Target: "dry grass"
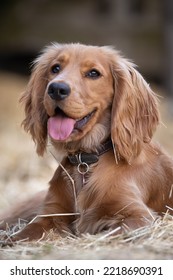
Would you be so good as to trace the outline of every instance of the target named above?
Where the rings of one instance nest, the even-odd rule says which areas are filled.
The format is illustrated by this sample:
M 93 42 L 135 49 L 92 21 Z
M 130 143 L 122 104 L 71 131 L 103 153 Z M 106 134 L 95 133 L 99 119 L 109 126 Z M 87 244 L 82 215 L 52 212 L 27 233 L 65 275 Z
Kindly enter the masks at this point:
M 173 226 L 173 221 L 172 217 L 166 214 L 163 219 L 158 219 L 151 227 L 139 229 L 135 231 L 121 235 L 114 236 L 107 232 L 102 234 L 93 236 L 88 234 L 79 237 L 73 236 L 60 237 L 51 232 L 45 240 L 41 240 L 37 242 L 26 242 L 0 248 L 0 259 L 173 259 L 173 236 L 172 232 Z M 0 145 L 0 152 L 1 156 L 0 167 L 0 214 L 13 203 L 15 205 L 18 200 L 22 200 L 30 195 L 35 193 L 42 189 L 47 188 L 47 183 L 50 179 L 57 165 L 54 159 L 48 154 L 42 159 L 38 158 L 34 150 L 34 146 L 30 139 L 30 137 L 23 132 L 20 126 L 22 118 L 22 113 L 18 103 L 19 96 L 25 87 L 27 80 L 18 76 L 0 73 L 0 92 L 1 96 L 0 111 L 0 132 L 1 136 Z M 173 150 L 172 135 L 173 137 L 172 121 L 167 113 L 167 108 L 165 104 L 161 104 L 161 108 L 165 123 L 168 127 L 161 126 L 157 132 L 156 137 L 166 148 L 169 152 L 173 154 Z M 0 232 L 0 239 L 3 241 L 5 232 Z
M 15 244 L 14 246 L 8 246 L 0 248 L 0 258 L 3 259 L 101 259 L 173 259 L 173 236 L 172 232 L 173 224 L 173 218 L 167 214 L 162 220 L 158 219 L 152 226 L 139 229 L 125 234 L 114 236 L 109 233 L 103 233 L 95 236 L 87 234 L 79 237 L 69 235 L 65 237 L 59 237 L 51 231 L 46 239 L 35 242 L 28 242 Z

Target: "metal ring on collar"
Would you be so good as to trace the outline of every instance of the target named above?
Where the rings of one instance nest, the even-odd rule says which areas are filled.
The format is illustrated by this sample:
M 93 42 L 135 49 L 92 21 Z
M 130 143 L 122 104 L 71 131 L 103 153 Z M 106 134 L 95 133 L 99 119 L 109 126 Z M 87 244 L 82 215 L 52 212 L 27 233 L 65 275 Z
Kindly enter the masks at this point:
M 83 162 L 82 162 L 78 164 L 77 169 L 79 173 L 83 175 L 87 173 L 89 170 L 89 165 L 87 163 Z

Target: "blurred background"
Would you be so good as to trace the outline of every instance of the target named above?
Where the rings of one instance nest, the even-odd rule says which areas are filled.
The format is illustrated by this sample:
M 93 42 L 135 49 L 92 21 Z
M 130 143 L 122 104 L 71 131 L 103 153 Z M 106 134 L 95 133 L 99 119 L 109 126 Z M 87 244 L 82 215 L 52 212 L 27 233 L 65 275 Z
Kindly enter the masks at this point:
M 20 126 L 23 116 L 23 112 L 18 102 L 21 93 L 25 88 L 31 71 L 30 66 L 32 61 L 44 46 L 56 41 L 60 43 L 77 42 L 96 45 L 113 45 L 125 55 L 138 65 L 138 69 L 160 96 L 160 108 L 164 125 L 160 125 L 155 137 L 164 145 L 168 152 L 173 154 L 173 127 L 172 123 L 173 117 L 173 84 L 172 80 L 173 66 L 173 0 L 62 0 L 7 0 L 1 2 L 0 13 L 0 160 L 0 208 L 4 208 L 20 197 L 21 199 L 27 195 L 46 187 L 57 164 L 48 153 L 43 159 L 38 158 L 34 150 L 34 146 L 29 136 L 24 133 Z

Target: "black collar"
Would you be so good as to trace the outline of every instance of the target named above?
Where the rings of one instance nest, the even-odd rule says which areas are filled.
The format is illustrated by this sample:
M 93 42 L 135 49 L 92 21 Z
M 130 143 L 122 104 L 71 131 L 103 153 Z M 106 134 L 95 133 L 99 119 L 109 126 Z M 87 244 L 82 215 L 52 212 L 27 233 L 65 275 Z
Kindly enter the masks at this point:
M 72 165 L 78 165 L 82 163 L 86 163 L 88 165 L 98 162 L 100 156 L 110 150 L 114 148 L 113 147 L 111 139 L 108 140 L 108 141 L 101 145 L 97 152 L 89 153 L 81 152 L 74 154 L 69 154 L 68 157 L 69 160 Z

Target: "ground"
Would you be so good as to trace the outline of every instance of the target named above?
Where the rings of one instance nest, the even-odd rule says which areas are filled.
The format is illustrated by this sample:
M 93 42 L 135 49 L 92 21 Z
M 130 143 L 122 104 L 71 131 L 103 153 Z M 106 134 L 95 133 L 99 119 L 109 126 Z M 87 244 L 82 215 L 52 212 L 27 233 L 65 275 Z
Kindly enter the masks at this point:
M 49 153 L 44 158 L 40 158 L 36 155 L 34 145 L 31 140 L 30 136 L 26 134 L 20 126 L 23 116 L 22 109 L 18 102 L 20 95 L 25 88 L 27 83 L 27 78 L 12 74 L 6 73 L 0 73 L 0 136 L 1 134 L 0 147 L 0 214 L 11 205 L 16 203 L 41 190 L 47 188 L 47 184 L 56 168 L 57 164 Z M 42 240 L 38 242 L 21 243 L 13 246 L 0 247 L 0 259 L 173 259 L 173 236 L 172 234 L 173 222 L 172 216 L 166 215 L 163 220 L 160 219 L 155 222 L 152 227 L 140 229 L 136 231 L 117 236 L 113 236 L 106 233 L 94 236 L 86 234 L 80 237 L 70 236 L 61 238 L 51 233 L 46 241 Z M 155 137 L 167 150 L 171 154 L 173 154 L 173 144 L 172 140 L 173 132 L 172 119 L 169 115 L 166 98 L 161 98 L 160 104 L 160 108 L 163 118 L 163 124 L 160 125 Z M 159 94 L 164 95 L 159 88 Z M 0 238 L 4 233 L 0 231 Z

